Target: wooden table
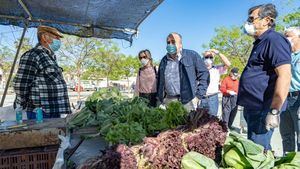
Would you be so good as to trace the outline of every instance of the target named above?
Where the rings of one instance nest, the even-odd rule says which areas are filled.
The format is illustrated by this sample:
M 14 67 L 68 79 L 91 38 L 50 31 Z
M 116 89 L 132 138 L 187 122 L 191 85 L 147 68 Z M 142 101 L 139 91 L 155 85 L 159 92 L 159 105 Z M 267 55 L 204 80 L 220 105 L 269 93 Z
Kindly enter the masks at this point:
M 5 130 L 0 130 L 0 150 L 17 149 L 21 148 L 38 147 L 54 145 L 59 145 L 60 141 L 58 137 L 59 133 L 61 135 L 65 135 L 66 131 L 66 124 L 65 119 L 59 118 L 55 118 L 57 119 L 44 119 L 43 123 L 36 124 L 36 122 L 34 121 L 25 121 L 22 123 L 27 125 L 24 127 L 16 128 Z

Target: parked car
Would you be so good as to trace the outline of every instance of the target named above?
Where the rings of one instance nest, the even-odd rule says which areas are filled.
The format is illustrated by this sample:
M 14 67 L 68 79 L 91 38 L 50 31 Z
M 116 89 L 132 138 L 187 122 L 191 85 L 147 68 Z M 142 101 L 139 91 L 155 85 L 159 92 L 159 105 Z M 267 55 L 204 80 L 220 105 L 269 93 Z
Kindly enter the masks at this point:
M 96 85 L 92 82 L 91 81 L 83 80 L 82 79 L 80 87 L 80 91 L 96 91 L 97 89 Z M 77 91 L 79 90 L 79 88 L 78 84 L 76 84 L 74 90 Z

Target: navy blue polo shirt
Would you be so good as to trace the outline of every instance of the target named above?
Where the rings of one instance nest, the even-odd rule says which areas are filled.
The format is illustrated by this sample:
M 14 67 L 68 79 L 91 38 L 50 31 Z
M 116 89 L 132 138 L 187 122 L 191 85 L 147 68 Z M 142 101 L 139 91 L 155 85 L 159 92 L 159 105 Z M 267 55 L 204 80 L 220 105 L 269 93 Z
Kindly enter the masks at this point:
M 247 64 L 241 76 L 240 80 L 238 98 L 238 104 L 248 109 L 260 111 L 261 110 L 269 109 L 271 105 L 275 87 L 275 84 L 278 76 L 276 75 L 275 68 L 284 64 L 291 64 L 291 48 L 290 44 L 286 38 L 281 34 L 277 32 L 273 29 L 269 29 L 260 36 L 253 44 L 254 45 L 252 50 Z M 285 109 L 284 105 L 282 110 Z

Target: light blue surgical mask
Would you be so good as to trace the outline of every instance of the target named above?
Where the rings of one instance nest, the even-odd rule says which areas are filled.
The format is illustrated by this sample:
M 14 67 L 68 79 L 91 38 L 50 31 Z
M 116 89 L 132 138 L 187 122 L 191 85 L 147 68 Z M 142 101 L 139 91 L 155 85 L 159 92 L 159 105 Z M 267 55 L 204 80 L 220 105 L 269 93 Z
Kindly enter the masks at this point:
M 61 45 L 61 41 L 57 39 L 53 39 L 52 43 L 50 45 L 49 43 L 49 48 L 54 52 L 58 51 Z
M 168 53 L 172 55 L 175 54 L 176 54 L 177 50 L 176 46 L 172 44 L 167 44 L 167 45 L 166 49 Z

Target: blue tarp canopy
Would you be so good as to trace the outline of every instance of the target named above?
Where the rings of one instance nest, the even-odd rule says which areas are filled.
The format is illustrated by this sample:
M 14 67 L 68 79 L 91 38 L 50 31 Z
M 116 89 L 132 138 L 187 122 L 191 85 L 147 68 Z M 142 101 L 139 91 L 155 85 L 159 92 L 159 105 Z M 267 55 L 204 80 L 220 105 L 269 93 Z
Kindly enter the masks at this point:
M 0 24 L 5 25 L 13 25 L 21 27 L 37 27 L 42 24 L 54 27 L 64 33 L 84 37 L 113 38 L 124 39 L 132 43 L 132 36 L 137 33 L 137 28 L 145 18 L 161 4 L 163 0 L 0 0 Z

